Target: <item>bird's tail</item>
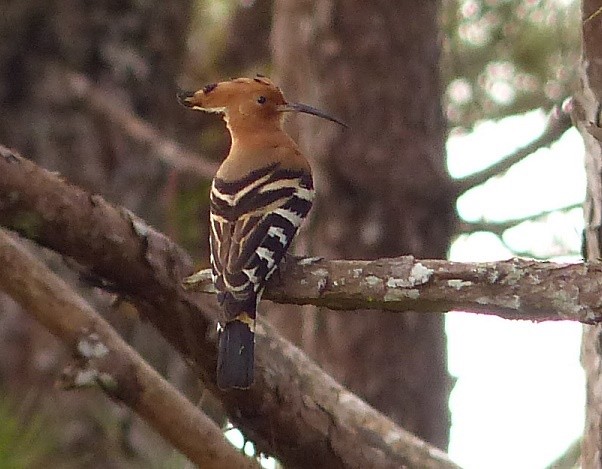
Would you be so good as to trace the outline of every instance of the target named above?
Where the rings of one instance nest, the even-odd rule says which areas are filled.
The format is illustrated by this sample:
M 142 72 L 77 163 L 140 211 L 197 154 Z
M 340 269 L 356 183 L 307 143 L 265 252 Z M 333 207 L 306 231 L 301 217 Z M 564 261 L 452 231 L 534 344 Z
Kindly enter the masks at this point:
M 217 384 L 220 389 L 225 389 L 234 388 L 245 389 L 250 387 L 254 378 L 254 333 L 252 329 L 250 318 L 245 313 L 245 321 L 239 319 L 235 319 L 227 322 L 220 333 L 217 372 Z

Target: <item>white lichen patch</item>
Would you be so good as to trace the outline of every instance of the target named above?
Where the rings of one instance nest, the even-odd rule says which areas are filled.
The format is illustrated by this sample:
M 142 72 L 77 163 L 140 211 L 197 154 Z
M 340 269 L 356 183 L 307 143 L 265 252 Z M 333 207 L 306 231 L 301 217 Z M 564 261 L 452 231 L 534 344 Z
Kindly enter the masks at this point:
M 363 271 L 363 269 L 361 268 L 354 268 L 352 271 L 353 278 L 359 278 L 361 275 Z
M 384 434 L 384 438 L 383 438 L 386 444 L 390 446 L 397 442 L 397 441 L 401 440 L 401 437 L 398 431 L 394 430 L 393 431 L 389 431 Z
M 388 288 L 408 288 L 427 283 L 434 271 L 433 269 L 430 269 L 418 262 L 412 268 L 407 278 L 397 277 L 388 277 L 386 284 Z
M 316 263 L 322 260 L 323 258 L 324 257 L 310 257 L 304 258 L 298 261 L 297 264 L 301 266 L 312 265 L 310 264 Z
M 388 288 L 399 288 L 410 287 L 412 286 L 408 280 L 401 278 L 388 277 L 386 284 Z
M 336 287 L 342 286 L 341 287 L 345 286 L 345 279 L 343 278 L 339 278 L 341 279 L 334 280 L 333 279 L 332 284 L 335 288 Z
M 97 377 L 98 382 L 99 382 L 102 387 L 108 390 L 114 391 L 118 389 L 118 384 L 116 380 L 113 376 L 108 373 L 104 372 L 106 373 L 99 373 Z
M 580 315 L 582 310 L 582 306 L 577 303 L 578 292 L 575 292 L 573 296 L 570 291 L 562 290 L 556 292 L 552 302 L 557 311 L 560 316 L 573 318 Z
M 372 275 L 368 275 L 364 280 L 367 285 L 371 287 L 375 287 L 379 285 L 382 282 L 380 278 L 376 276 Z
M 513 295 L 506 297 L 499 297 L 497 296 L 493 298 L 487 297 L 480 297 L 475 299 L 475 302 L 481 305 L 498 306 L 506 308 L 513 310 L 520 310 L 522 304 L 521 299 L 518 295 Z
M 582 308 L 585 310 L 585 320 L 588 321 L 597 321 L 600 319 L 600 315 L 590 308 L 584 309 L 586 308 Z
M 473 282 L 469 281 L 465 281 L 460 279 L 451 279 L 447 281 L 447 285 L 452 288 L 454 288 L 457 290 L 459 290 L 465 287 L 473 286 Z
M 524 277 L 524 273 L 521 269 L 517 268 L 515 268 L 515 269 L 509 272 L 505 277 L 502 282 L 504 284 L 511 286 L 518 284 Z
M 358 397 L 354 394 L 346 390 L 342 390 L 337 393 L 337 400 L 342 406 L 347 407 L 352 406 L 350 407 L 356 408 L 361 405 L 366 405 L 362 403 L 364 402 L 359 401 Z
M 499 272 L 496 270 L 492 270 L 494 271 L 489 272 L 487 276 L 488 279 L 490 283 L 495 283 L 499 278 Z
M 434 271 L 434 270 L 426 267 L 419 262 L 412 267 L 409 277 L 409 281 L 413 284 L 410 286 L 421 285 L 427 283 Z
M 321 268 L 312 272 L 312 275 L 322 277 L 327 277 L 328 275 L 328 271 L 325 269 Z
M 520 310 L 521 306 L 521 300 L 519 296 L 517 295 L 511 295 L 511 296 L 504 298 L 500 299 L 498 302 L 499 305 L 504 307 L 507 308 L 515 310 Z
M 99 384 L 106 389 L 115 391 L 118 386 L 116 379 L 108 373 L 99 371 L 93 368 L 87 368 L 77 371 L 73 377 L 73 387 L 89 387 L 96 386 Z
M 212 273 L 211 269 L 202 269 L 195 273 L 184 279 L 184 282 L 190 284 L 204 282 L 212 282 Z
M 384 296 L 384 301 L 386 302 L 395 301 L 399 301 L 407 299 L 411 299 L 415 300 L 419 298 L 420 294 L 419 290 L 415 289 L 389 289 Z
M 411 299 L 418 299 L 420 295 L 420 294 L 419 290 L 415 289 L 411 289 L 409 290 L 405 290 L 406 296 Z
M 83 338 L 78 342 L 77 347 L 78 351 L 81 355 L 83 357 L 88 359 L 104 357 L 110 351 L 100 340 L 99 336 L 93 333 Z
M 76 387 L 85 387 L 94 386 L 96 383 L 96 379 L 98 376 L 98 371 L 94 369 L 84 369 L 86 370 L 81 370 L 76 373 L 73 379 L 73 382 Z
M 204 269 L 195 273 L 190 276 L 185 278 L 183 281 L 184 286 L 198 292 L 209 293 L 216 293 L 216 291 L 214 283 L 211 269 Z
M 133 214 L 130 214 L 130 219 L 135 232 L 140 236 L 143 237 L 147 237 L 150 231 L 149 226 Z

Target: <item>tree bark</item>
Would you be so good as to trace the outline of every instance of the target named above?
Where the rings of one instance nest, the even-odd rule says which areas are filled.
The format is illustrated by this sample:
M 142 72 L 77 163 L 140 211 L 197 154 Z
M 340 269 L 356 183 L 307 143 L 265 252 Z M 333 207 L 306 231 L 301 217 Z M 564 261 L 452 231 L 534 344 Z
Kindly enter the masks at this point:
M 147 1 L 5 0 L 0 7 L 0 139 L 5 143 L 26 153 L 31 159 L 95 193 L 102 193 L 109 199 L 125 206 L 156 225 L 162 226 L 165 208 L 159 196 L 165 186 L 166 174 L 164 163 L 148 157 L 149 147 L 124 133 L 119 125 L 89 106 L 70 90 L 70 73 L 75 72 L 84 76 L 126 110 L 154 124 L 165 135 L 190 143 L 194 135 L 186 132 L 186 122 L 192 121 L 182 113 L 175 99 L 176 87 L 175 80 L 184 56 L 192 1 L 188 0 Z M 76 426 L 80 429 L 72 442 L 63 437 L 57 453 L 65 452 L 77 463 L 77 457 L 85 452 L 100 465 L 123 467 L 136 458 L 161 460 L 162 439 L 149 440 L 143 425 L 122 410 L 77 396 L 62 400 L 60 395 L 55 395 L 51 409 L 64 427 Z M 0 327 L 0 381 L 14 392 L 36 390 L 43 396 L 63 359 L 61 350 L 35 322 L 16 311 L 12 328 Z M 149 328 L 138 330 L 136 323 L 119 318 L 129 339 L 151 344 L 157 358 L 152 363 L 163 371 L 173 368 L 175 354 L 169 352 L 169 347 Z M 95 429 L 89 414 L 107 415 L 107 424 L 116 425 L 118 437 L 124 440 L 123 446 L 134 450 L 128 454 L 103 449 L 103 441 L 110 439 Z M 87 289 L 81 293 L 106 315 L 110 309 L 108 298 Z M 42 353 L 47 364 L 55 369 L 41 371 L 32 357 Z M 22 367 L 4 367 L 2 362 L 16 359 L 16 355 L 24 355 Z M 5 300 L 0 305 L 0 321 L 5 321 L 9 316 Z M 14 351 L 9 348 L 17 336 L 25 342 Z M 55 266 L 60 269 L 60 261 L 55 259 Z
M 441 313 L 453 310 L 498 316 L 507 319 L 537 321 L 571 320 L 591 324 L 602 322 L 602 264 L 598 262 L 563 264 L 516 258 L 505 261 L 478 263 L 464 263 L 439 260 L 416 260 L 412 255 L 397 258 L 363 261 L 302 259 L 294 261 L 289 260 L 279 268 L 279 275 L 268 283 L 263 298 L 283 304 L 313 305 L 330 309 L 351 311 L 371 309 L 363 312 L 364 321 L 370 322 L 377 309 L 395 312 L 415 311 L 422 313 Z M 209 268 L 195 274 L 186 280 L 187 287 L 199 292 L 216 293 Z M 324 315 L 333 314 L 324 310 Z
M 376 2 L 324 0 L 279 0 L 274 3 L 273 48 L 278 81 L 288 98 L 317 106 L 349 123 L 350 131 L 301 116 L 295 129 L 300 145 L 312 161 L 318 194 L 311 221 L 299 248 L 303 254 L 349 259 L 389 257 L 405 254 L 431 258 L 445 258 L 455 220 L 454 191 L 444 163 L 445 122 L 442 115 L 439 57 L 438 1 Z M 448 443 L 449 420 L 448 403 L 450 383 L 446 365 L 446 343 L 442 316 L 418 316 L 412 312 L 403 315 L 381 314 L 366 321 L 362 314 L 297 315 L 272 313 L 271 317 L 283 332 L 316 359 L 336 379 L 414 433 L 444 449 Z
M 584 254 L 588 260 L 600 259 L 602 255 L 602 160 L 602 139 L 600 135 L 600 105 L 602 101 L 602 17 L 599 12 L 602 7 L 601 0 L 582 0 L 582 30 L 581 87 L 574 100 L 573 118 L 584 140 L 586 152 L 585 160 L 587 181 L 586 198 L 584 209 L 585 221 Z M 587 382 L 587 398 L 585 430 L 582 446 L 581 464 L 584 469 L 602 468 L 602 351 L 600 347 L 602 340 L 602 325 L 584 326 L 582 353 L 582 363 L 585 369 Z
M 89 109 L 79 107 L 66 82 L 65 70 L 82 73 L 113 97 L 145 119 L 153 123 L 167 135 L 176 135 L 180 118 L 180 110 L 174 97 L 176 90 L 175 79 L 184 55 L 188 21 L 190 16 L 190 0 L 171 0 L 159 2 L 117 2 L 110 0 L 83 2 L 76 0 L 40 0 L 14 1 L 5 2 L 0 26 L 3 46 L 0 53 L 0 99 L 4 107 L 0 120 L 0 138 L 5 144 L 19 149 L 48 169 L 59 171 L 74 182 L 126 206 L 154 222 L 160 220 L 160 204 L 151 203 L 165 176 L 159 163 L 146 159 L 147 149 L 121 134 L 120 130 Z
M 220 428 L 146 363 L 89 304 L 75 293 L 70 287 L 5 231 L 0 229 L 0 289 L 5 291 L 69 348 L 76 360 L 64 371 L 61 383 L 63 387 L 70 389 L 89 387 L 98 387 L 112 398 L 128 406 L 144 418 L 162 436 L 200 467 L 218 469 L 228 468 L 247 469 L 259 468 L 259 464 L 244 455 L 227 442 Z
M 76 261 L 82 268 L 82 275 L 134 304 L 141 316 L 151 322 L 171 344 L 195 366 L 195 371 L 206 386 L 223 404 L 231 421 L 255 443 L 257 451 L 274 455 L 288 467 L 429 468 L 438 469 L 458 467 L 442 452 L 398 426 L 337 383 L 290 343 L 278 336 L 264 320 L 259 319 L 256 332 L 257 343 L 255 359 L 256 376 L 254 385 L 246 391 L 222 391 L 216 387 L 217 337 L 215 322 L 218 306 L 215 299 L 184 291 L 181 281 L 193 272 L 192 260 L 183 250 L 130 212 L 110 205 L 100 196 L 87 193 L 0 146 L 0 191 L 0 224 L 21 233 L 25 236 Z

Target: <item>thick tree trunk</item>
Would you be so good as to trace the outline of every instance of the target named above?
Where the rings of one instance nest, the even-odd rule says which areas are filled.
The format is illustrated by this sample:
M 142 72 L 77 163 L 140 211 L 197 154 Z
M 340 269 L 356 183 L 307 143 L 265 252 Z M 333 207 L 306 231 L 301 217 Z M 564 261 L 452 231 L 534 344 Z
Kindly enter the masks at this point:
M 602 2 L 598 0 L 584 0 L 582 4 L 583 32 L 583 46 L 581 66 L 581 89 L 575 96 L 573 117 L 584 139 L 586 154 L 587 189 L 584 209 L 585 219 L 585 240 L 584 253 L 588 259 L 600 259 L 602 255 L 602 161 L 602 129 L 600 129 L 600 105 L 602 98 L 602 15 L 591 16 L 602 9 Z M 582 362 L 586 372 L 587 382 L 587 401 L 585 430 L 582 447 L 582 467 L 587 469 L 602 468 L 602 351 L 600 347 L 602 340 L 602 325 L 595 326 L 584 326 L 582 353 Z
M 445 258 L 455 218 L 454 198 L 444 161 L 445 123 L 442 115 L 439 58 L 438 1 L 373 2 L 330 0 L 277 0 L 274 8 L 273 45 L 278 82 L 288 98 L 317 106 L 346 121 L 352 129 L 346 131 L 337 126 L 312 118 L 300 117 L 296 129 L 302 149 L 312 160 L 318 196 L 300 251 L 306 254 L 352 259 L 367 259 L 406 254 L 429 258 Z M 447 447 L 449 426 L 448 398 L 451 385 L 446 366 L 446 345 L 443 316 L 419 317 L 415 314 L 371 316 L 333 313 L 322 315 L 318 312 L 312 316 L 286 314 L 272 317 L 289 337 L 298 343 L 338 380 L 416 435 L 443 448 Z
M 71 180 L 92 190 L 100 192 L 138 212 L 157 220 L 160 207 L 156 200 L 156 194 L 164 176 L 159 163 L 148 156 L 148 148 L 142 148 L 121 134 L 120 130 L 79 104 L 66 84 L 65 71 L 76 71 L 84 74 L 141 117 L 154 123 L 165 132 L 173 135 L 179 119 L 178 106 L 174 98 L 175 78 L 183 57 L 190 7 L 190 0 L 170 0 L 163 2 L 117 2 L 110 0 L 90 2 L 75 0 L 15 0 L 3 2 L 0 29 L 3 46 L 0 50 L 0 100 L 3 110 L 0 119 L 0 138 L 4 144 L 13 146 L 35 159 L 43 166 L 60 172 Z
M 149 150 L 126 136 L 117 125 L 88 107 L 73 94 L 68 79 L 69 72 L 77 72 L 86 76 L 125 108 L 153 123 L 167 135 L 185 134 L 179 130 L 182 114 L 175 100 L 175 78 L 182 62 L 191 8 L 191 0 L 174 0 L 145 2 L 104 0 L 92 1 L 70 0 L 7 0 L 0 5 L 0 141 L 26 154 L 46 168 L 59 172 L 71 181 L 127 207 L 151 222 L 160 225 L 164 209 L 160 197 L 166 181 L 166 171 L 156 159 L 149 155 Z M 51 410 L 64 428 L 78 428 L 71 437 L 61 432 L 60 447 L 76 465 L 79 455 L 85 454 L 99 465 L 126 467 L 125 452 L 112 450 L 110 438 L 100 434 L 90 415 L 106 415 L 106 424 L 123 425 L 124 430 L 132 423 L 126 413 L 98 401 L 95 396 L 75 395 L 52 390 L 52 384 L 64 363 L 61 348 L 11 303 L 2 300 L 0 309 L 0 382 L 14 392 L 33 391 L 45 396 L 53 392 Z M 135 330 L 133 322 L 113 314 L 130 329 L 136 340 L 153 344 L 147 351 L 159 360 L 154 362 L 162 372 L 172 367 L 173 360 L 165 343 L 152 331 L 152 340 L 137 340 L 149 336 L 148 325 L 145 331 Z M 16 339 L 21 344 L 14 354 L 12 347 Z M 159 457 L 153 449 L 143 457 Z M 106 311 L 109 298 L 105 295 L 102 302 Z M 161 448 L 162 444 L 157 441 L 148 447 Z M 54 267 L 60 266 L 60 260 L 54 259 Z M 126 448 L 130 441 L 119 442 Z M 122 436 L 130 438 L 125 430 Z

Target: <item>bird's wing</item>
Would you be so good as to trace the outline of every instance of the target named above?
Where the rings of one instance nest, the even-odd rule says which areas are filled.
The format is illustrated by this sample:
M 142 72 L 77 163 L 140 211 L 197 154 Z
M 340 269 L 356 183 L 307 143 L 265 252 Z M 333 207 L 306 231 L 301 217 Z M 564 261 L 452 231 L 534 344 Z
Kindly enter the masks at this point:
M 238 181 L 226 182 L 216 178 L 212 184 L 210 222 L 211 259 L 215 285 L 219 293 L 218 298 L 224 307 L 227 321 L 233 319 L 242 312 L 249 312 L 251 304 L 255 305 L 267 281 L 273 273 L 288 249 L 301 223 L 310 210 L 314 194 L 311 175 L 305 171 L 284 169 L 277 166 L 270 166 L 254 172 Z

